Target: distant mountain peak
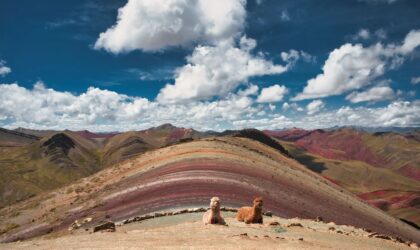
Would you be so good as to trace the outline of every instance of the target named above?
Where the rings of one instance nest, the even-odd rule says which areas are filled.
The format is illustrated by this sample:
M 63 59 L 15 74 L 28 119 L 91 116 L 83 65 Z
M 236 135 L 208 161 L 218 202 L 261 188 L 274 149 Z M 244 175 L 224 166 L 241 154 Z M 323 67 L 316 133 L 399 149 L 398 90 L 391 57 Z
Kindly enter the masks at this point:
M 163 124 L 154 128 L 155 129 L 161 129 L 166 130 L 178 128 L 170 123 L 166 123 L 164 124 Z
M 67 155 L 70 149 L 75 147 L 75 143 L 72 138 L 71 138 L 67 135 L 64 133 L 59 133 L 52 136 L 46 141 L 41 145 L 45 147 L 46 147 L 48 152 L 59 150 L 63 152 L 63 153 Z

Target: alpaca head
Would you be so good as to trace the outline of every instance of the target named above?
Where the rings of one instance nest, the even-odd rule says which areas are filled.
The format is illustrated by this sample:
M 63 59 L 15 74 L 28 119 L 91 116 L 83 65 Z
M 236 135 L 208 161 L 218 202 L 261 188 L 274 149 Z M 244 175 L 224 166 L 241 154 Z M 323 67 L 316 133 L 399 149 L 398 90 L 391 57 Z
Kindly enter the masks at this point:
M 253 203 L 254 207 L 261 209 L 263 205 L 263 201 L 262 197 L 255 197 Z
M 220 199 L 217 197 L 213 197 L 212 199 L 211 197 L 210 203 L 210 207 L 212 210 L 216 210 L 220 209 Z

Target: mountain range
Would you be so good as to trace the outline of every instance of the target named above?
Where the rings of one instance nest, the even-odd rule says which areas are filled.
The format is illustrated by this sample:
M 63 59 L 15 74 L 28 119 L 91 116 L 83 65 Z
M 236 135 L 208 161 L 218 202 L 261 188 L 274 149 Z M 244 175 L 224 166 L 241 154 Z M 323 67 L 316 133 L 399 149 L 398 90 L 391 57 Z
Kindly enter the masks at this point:
M 247 202 L 254 195 L 264 195 L 268 209 L 278 216 L 308 218 L 322 217 L 326 220 L 364 228 L 416 241 L 415 227 L 420 223 L 420 135 L 418 131 L 400 132 L 368 132 L 352 128 L 306 130 L 295 128 L 283 130 L 264 130 L 248 129 L 236 131 L 214 132 L 202 132 L 165 124 L 150 129 L 120 133 L 95 133 L 87 131 L 39 131 L 27 129 L 0 130 L 0 185 L 1 225 L 19 225 L 2 232 L 1 241 L 8 241 L 41 235 L 46 232 L 62 230 L 77 218 L 90 215 L 96 222 L 107 217 L 119 222 L 133 216 L 177 207 L 206 205 L 209 193 L 220 196 L 226 205 L 236 207 Z

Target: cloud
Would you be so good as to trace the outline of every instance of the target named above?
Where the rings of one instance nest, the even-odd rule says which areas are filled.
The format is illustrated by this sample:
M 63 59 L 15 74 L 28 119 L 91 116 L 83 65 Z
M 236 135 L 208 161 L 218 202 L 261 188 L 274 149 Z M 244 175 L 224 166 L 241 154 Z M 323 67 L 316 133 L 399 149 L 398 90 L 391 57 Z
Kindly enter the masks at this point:
M 280 55 L 283 61 L 288 63 L 290 66 L 294 66 L 295 64 L 298 60 L 302 60 L 307 63 L 311 63 L 316 62 L 316 57 L 311 55 L 308 53 L 301 50 L 302 51 L 299 51 L 292 49 L 288 51 L 290 52 L 281 52 L 281 54 Z
M 321 100 L 313 100 L 313 101 L 309 103 L 306 107 L 307 109 L 307 113 L 308 115 L 312 115 L 319 112 L 320 111 L 325 107 L 325 103 Z
M 0 76 L 4 77 L 6 75 L 10 73 L 11 73 L 11 68 L 6 66 L 6 61 L 2 60 L 0 60 Z
M 282 21 L 286 21 L 286 22 L 291 20 L 290 16 L 287 10 L 283 10 L 281 13 L 280 18 Z
M 323 67 L 323 73 L 318 75 L 314 78 L 308 80 L 307 84 L 302 93 L 298 94 L 293 100 L 298 100 L 320 98 L 333 95 L 339 95 L 348 91 L 362 88 L 372 83 L 372 81 L 385 74 L 388 69 L 394 69 L 400 66 L 403 62 L 405 57 L 414 51 L 414 49 L 420 45 L 420 30 L 414 30 L 408 33 L 401 45 L 390 44 L 386 46 L 379 43 L 369 47 L 364 47 L 360 44 L 345 44 L 331 52 Z
M 420 126 L 420 101 L 395 101 L 386 106 L 373 108 L 359 107 L 354 108 L 346 106 L 325 112 L 320 112 L 316 114 L 295 119 L 289 119 L 283 123 L 283 126 L 307 128 L 327 128 L 337 126 L 354 126 L 377 127 L 397 126 L 404 127 L 416 127 Z M 267 126 L 271 124 L 268 122 Z
M 282 100 L 284 96 L 284 95 L 288 93 L 288 89 L 283 85 L 281 86 L 277 84 L 266 88 L 264 88 L 262 89 L 260 94 L 257 99 L 257 102 L 262 103 L 277 102 Z
M 249 85 L 247 89 L 243 90 L 239 90 L 238 93 L 239 95 L 244 96 L 256 95 L 258 93 L 259 87 L 255 85 L 251 84 L 252 85 Z
M 292 123 L 290 119 L 282 115 L 279 114 L 269 118 L 259 118 L 261 119 L 254 118 L 238 120 L 233 122 L 233 127 L 237 129 L 252 128 L 261 129 L 259 130 L 270 129 L 275 129 L 287 127 Z
M 353 92 L 346 96 L 346 100 L 348 100 L 352 102 L 353 103 L 365 102 L 370 101 L 368 102 L 373 102 L 385 100 L 390 100 L 394 98 L 395 98 L 395 93 L 392 88 L 391 88 L 387 86 L 381 86 L 377 87 L 373 87 L 365 91 L 361 92 Z
M 60 20 L 49 22 L 46 23 L 45 28 L 46 29 L 52 29 L 59 28 L 64 26 L 68 26 L 75 25 L 79 24 L 79 20 L 71 19 L 63 19 L 65 20 Z
M 217 129 L 225 123 L 251 115 L 257 116 L 261 109 L 253 106 L 254 100 L 248 96 L 255 92 L 256 86 L 252 85 L 248 88 L 235 94 L 229 94 L 222 100 L 199 102 L 191 102 L 186 104 L 166 105 L 157 103 L 144 98 L 129 96 L 106 90 L 91 87 L 85 92 L 77 95 L 67 92 L 62 92 L 47 88 L 42 82 L 37 82 L 32 89 L 27 89 L 16 84 L 0 84 L 0 126 L 17 127 L 26 127 L 42 129 L 90 129 L 96 131 L 104 131 L 141 129 L 169 122 L 181 126 L 194 127 L 202 129 Z
M 263 53 L 252 54 L 251 52 L 256 46 L 256 40 L 240 36 L 244 26 L 246 12 L 245 8 L 246 0 L 213 1 L 209 0 L 129 0 L 125 6 L 119 9 L 118 20 L 116 24 L 100 35 L 95 45 L 95 49 L 104 49 L 113 53 L 128 52 L 134 50 L 153 51 L 162 50 L 171 46 L 181 46 L 198 43 L 191 55 L 186 58 L 187 64 L 175 70 L 173 83 L 167 83 L 160 91 L 156 99 L 159 103 L 180 103 L 201 100 L 208 100 L 216 96 L 223 97 L 235 89 L 240 85 L 248 82 L 250 77 L 283 73 L 292 65 L 291 58 L 286 66 L 276 65 L 266 59 Z M 304 60 L 312 60 L 312 56 L 302 51 L 296 55 Z M 150 75 L 142 74 L 141 79 L 151 79 Z
M 386 39 L 387 37 L 387 32 L 383 29 L 379 29 L 374 32 L 375 36 L 379 39 Z
M 416 84 L 420 83 L 420 77 L 414 77 L 411 79 L 411 83 L 415 85 Z
M 362 39 L 365 40 L 369 39 L 371 36 L 370 31 L 367 29 L 360 29 L 357 34 L 353 36 L 353 39 L 356 40 Z
M 302 108 L 296 103 L 292 103 L 290 104 L 286 102 L 284 104 L 283 102 L 282 109 L 285 111 L 290 110 L 288 109 L 295 111 L 300 111 L 298 112 L 304 111 L 303 108 Z
M 420 30 L 413 30 L 409 32 L 405 38 L 403 43 L 401 46 L 397 46 L 395 49 L 397 53 L 400 53 L 404 55 L 410 54 L 416 47 L 420 46 Z
M 168 80 L 172 79 L 173 73 L 173 69 L 165 67 L 161 67 L 156 69 L 152 69 L 148 71 L 143 70 L 139 68 L 130 68 L 126 70 L 125 70 L 130 76 L 131 77 L 133 76 L 143 81 L 159 81 Z
M 345 106 L 338 109 L 302 117 L 294 116 L 290 118 L 278 113 L 274 114 L 268 118 L 259 118 L 253 117 L 246 119 L 238 120 L 233 122 L 233 128 L 241 128 L 254 127 L 260 129 L 277 129 L 291 127 L 297 127 L 309 129 L 322 128 L 328 128 L 336 126 L 350 126 L 381 127 L 386 126 L 416 127 L 420 126 L 420 101 L 396 101 L 384 107 L 372 108 L 359 107 L 353 108 Z
M 190 1 L 182 0 L 129 0 L 126 5 L 118 10 L 118 16 L 116 24 L 109 28 L 104 32 L 100 34 L 95 44 L 95 49 L 104 49 L 115 54 L 134 50 L 153 51 L 161 50 L 171 46 L 181 46 L 188 45 L 194 42 L 202 42 L 212 45 L 219 43 L 221 41 L 229 40 L 236 36 L 243 30 L 246 14 L 245 6 L 246 0 L 226 0 L 222 1 L 204 0 L 194 0 Z
M 367 40 L 371 39 L 376 38 L 379 40 L 383 40 L 387 38 L 387 32 L 383 29 L 379 29 L 373 32 L 369 31 L 368 29 L 362 28 L 356 34 L 351 37 L 354 40 Z
M 342 107 L 336 110 L 322 111 L 323 101 L 315 100 L 312 105 L 308 105 L 307 110 L 312 112 L 310 116 L 300 116 L 299 113 L 289 117 L 255 102 L 252 97 L 256 92 L 256 85 L 251 85 L 246 89 L 234 94 L 230 94 L 222 99 L 211 101 L 194 101 L 189 103 L 166 105 L 140 97 L 129 96 L 106 90 L 90 87 L 83 93 L 77 95 L 67 92 L 61 92 L 46 87 L 42 82 L 37 82 L 31 90 L 15 84 L 0 84 L 0 126 L 9 128 L 24 127 L 36 129 L 68 129 L 77 130 L 88 129 L 94 131 L 119 131 L 138 130 L 170 122 L 177 126 L 190 127 L 201 130 L 213 130 L 236 129 L 244 127 L 251 127 L 273 129 L 288 127 L 314 128 L 351 125 L 366 126 L 420 126 L 420 101 L 395 101 L 386 106 L 373 108 L 359 107 Z M 296 104 L 292 102 L 291 107 Z
M 278 74 L 285 72 L 288 68 L 287 66 L 275 65 L 271 61 L 267 61 L 261 53 L 255 56 L 251 54 L 251 50 L 257 45 L 255 40 L 242 37 L 240 40 L 240 47 L 238 48 L 231 43 L 223 43 L 216 46 L 198 46 L 193 52 L 191 56 L 187 57 L 187 64 L 181 67 L 176 70 L 175 81 L 173 84 L 168 84 L 160 90 L 156 100 L 162 103 L 174 103 L 185 102 L 193 100 L 205 100 L 215 96 L 225 96 L 231 91 L 235 89 L 242 83 L 246 83 L 250 77 L 265 75 Z
M 324 116 L 330 116 L 329 119 L 335 120 L 335 123 L 343 125 L 357 124 L 361 126 L 411 126 L 415 127 L 420 125 L 420 116 L 418 115 L 420 112 L 420 101 L 415 101 L 411 102 L 405 101 L 397 101 L 389 104 L 388 106 L 376 108 L 368 108 L 360 107 L 356 108 L 344 107 L 341 108 L 333 114 L 324 114 Z M 334 119 L 331 116 L 333 115 L 337 117 Z

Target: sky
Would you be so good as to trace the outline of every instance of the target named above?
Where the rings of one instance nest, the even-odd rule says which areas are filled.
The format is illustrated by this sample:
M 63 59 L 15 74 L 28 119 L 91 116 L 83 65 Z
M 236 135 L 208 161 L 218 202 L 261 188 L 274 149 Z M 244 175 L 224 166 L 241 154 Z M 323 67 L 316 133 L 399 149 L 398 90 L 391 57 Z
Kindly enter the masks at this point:
M 166 123 L 203 130 L 239 129 L 252 127 L 260 129 L 280 129 L 294 127 L 310 129 L 338 126 L 420 127 L 420 0 L 282 0 L 107 0 L 63 0 L 59 1 L 1 0 L 0 5 L 0 126 L 8 128 L 59 129 L 102 131 L 119 131 L 138 130 Z

